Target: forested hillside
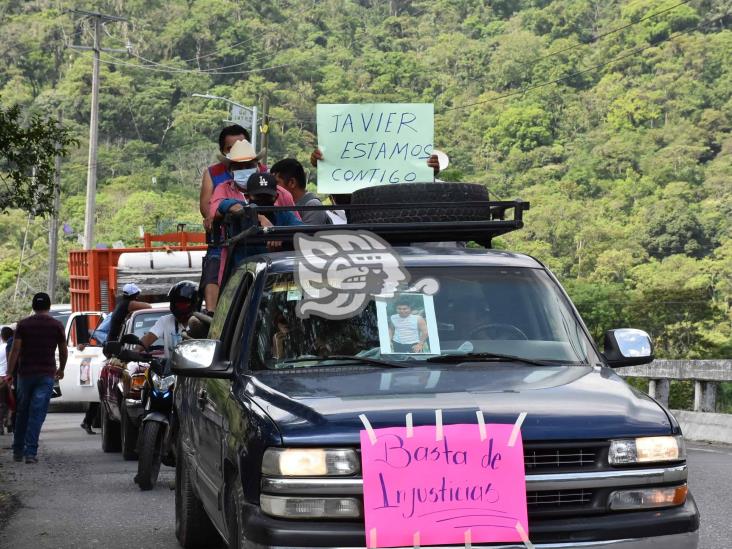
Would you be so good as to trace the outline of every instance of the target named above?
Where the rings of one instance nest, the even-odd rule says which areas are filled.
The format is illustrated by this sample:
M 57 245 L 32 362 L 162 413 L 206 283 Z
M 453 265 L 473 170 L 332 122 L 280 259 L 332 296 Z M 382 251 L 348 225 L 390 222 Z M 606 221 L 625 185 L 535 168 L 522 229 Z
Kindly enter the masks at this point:
M 502 240 L 501 246 L 532 254 L 550 266 L 567 287 L 597 337 L 607 328 L 628 325 L 648 330 L 656 338 L 659 356 L 728 357 L 732 354 L 732 30 L 732 4 L 727 0 L 326 0 L 322 1 L 132 0 L 123 1 L 5 0 L 0 6 L 0 102 L 55 117 L 58 110 L 79 139 L 79 148 L 64 162 L 61 221 L 67 224 L 61 262 L 83 228 L 92 54 L 64 48 L 67 43 L 91 45 L 89 25 L 64 8 L 90 9 L 127 17 L 128 23 L 107 23 L 102 37 L 105 48 L 131 48 L 131 54 L 102 54 L 97 241 L 135 243 L 139 225 L 153 231 L 158 222 L 198 222 L 196 198 L 201 171 L 215 157 L 214 139 L 228 113 L 224 103 L 191 96 L 207 92 L 253 106 L 268 97 L 272 111 L 270 161 L 293 155 L 305 163 L 317 140 L 314 119 L 317 102 L 432 102 L 436 109 L 436 146 L 451 155 L 451 165 L 442 178 L 484 183 L 495 197 L 531 200 L 526 228 Z M 0 217 L 0 317 L 9 312 L 28 215 L 19 211 Z M 21 287 L 45 287 L 48 248 L 45 221 L 31 221 Z

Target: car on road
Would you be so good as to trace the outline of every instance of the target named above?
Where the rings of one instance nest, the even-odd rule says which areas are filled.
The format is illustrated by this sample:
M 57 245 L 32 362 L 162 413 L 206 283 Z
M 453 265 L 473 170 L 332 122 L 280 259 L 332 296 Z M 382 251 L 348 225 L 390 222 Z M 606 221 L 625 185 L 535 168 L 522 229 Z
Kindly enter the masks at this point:
M 295 232 L 308 235 L 313 249 L 253 256 L 229 272 L 207 339 L 182 342 L 173 353 L 173 370 L 178 377 L 177 400 L 176 534 L 183 548 L 210 547 L 220 535 L 233 548 L 365 547 L 367 540 L 361 446 L 364 415 L 374 430 L 404 425 L 407 413 L 415 425 L 435 425 L 436 409 L 445 425 L 476 424 L 476 410 L 491 424 L 512 424 L 523 416 L 522 434 L 529 536 L 536 548 L 642 549 L 697 549 L 700 513 L 688 488 L 685 448 L 679 423 L 663 405 L 625 383 L 613 369 L 652 361 L 651 339 L 638 329 L 608 330 L 601 352 L 557 278 L 538 259 L 505 250 L 434 246 L 430 242 L 464 240 L 489 243 L 493 237 L 523 226 L 521 214 L 529 205 L 521 202 L 483 204 L 491 215 L 483 221 L 446 218 L 449 203 L 433 204 L 442 212 L 434 222 L 416 202 L 421 188 L 399 185 L 405 207 L 397 213 L 372 208 L 368 222 L 355 192 L 350 232 L 378 235 L 395 247 L 352 251 L 359 236 L 350 237 L 351 252 L 326 244 L 324 236 L 343 227 L 273 227 L 248 231 L 245 242 L 291 241 Z M 335 295 L 372 277 L 389 277 L 387 263 L 413 281 L 434 281 L 429 293 L 401 283 L 391 287 L 403 302 L 371 295 L 360 310 L 334 318 L 322 312 L 302 315 L 303 296 Z M 305 286 L 303 264 L 320 277 L 317 285 Z M 384 192 L 383 203 L 394 202 L 400 197 Z M 366 189 L 371 200 L 379 187 Z M 512 207 L 514 219 L 503 219 Z
M 149 365 L 145 362 L 125 362 L 116 357 L 108 357 L 102 366 L 97 385 L 98 393 L 101 404 L 102 449 L 106 452 L 117 452 L 121 450 L 124 458 L 130 460 L 137 459 L 136 447 L 140 420 L 143 413 L 141 391 L 145 381 L 145 374 Z M 170 313 L 168 303 L 154 304 L 152 308 L 133 311 L 125 323 L 120 338 L 127 334 L 133 334 L 139 338 L 143 337 L 162 316 Z M 155 345 L 149 350 L 163 357 L 164 352 L 161 345 Z

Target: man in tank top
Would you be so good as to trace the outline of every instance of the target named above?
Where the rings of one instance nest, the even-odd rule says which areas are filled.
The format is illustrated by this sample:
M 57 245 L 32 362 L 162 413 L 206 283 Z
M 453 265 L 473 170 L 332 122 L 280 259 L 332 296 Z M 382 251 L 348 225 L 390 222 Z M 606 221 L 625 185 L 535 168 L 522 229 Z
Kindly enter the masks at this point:
M 425 342 L 427 341 L 428 333 L 426 321 L 419 315 L 413 314 L 411 304 L 405 300 L 399 300 L 396 304 L 396 309 L 397 313 L 392 315 L 389 320 L 389 333 L 393 351 L 397 353 L 420 353 L 425 351 Z

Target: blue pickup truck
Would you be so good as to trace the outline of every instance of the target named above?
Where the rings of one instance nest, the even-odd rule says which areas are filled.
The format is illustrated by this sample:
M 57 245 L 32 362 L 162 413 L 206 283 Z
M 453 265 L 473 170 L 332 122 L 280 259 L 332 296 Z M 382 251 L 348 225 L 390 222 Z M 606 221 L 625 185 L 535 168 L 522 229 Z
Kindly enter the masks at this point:
M 298 249 L 253 256 L 231 269 L 207 338 L 184 342 L 175 350 L 173 371 L 181 377 L 177 392 L 176 534 L 183 548 L 213 547 L 223 539 L 232 548 L 363 548 L 367 546 L 359 436 L 364 414 L 374 429 L 404 425 L 405 414 L 411 413 L 415 426 L 433 424 L 439 408 L 445 424 L 475 423 L 478 409 L 489 423 L 514 423 L 521 412 L 526 412 L 522 430 L 530 542 L 537 548 L 652 549 L 697 549 L 700 514 L 688 489 L 685 448 L 679 424 L 665 407 L 622 381 L 613 368 L 652 361 L 652 344 L 644 331 L 625 329 L 608 331 L 601 353 L 561 285 L 543 264 L 530 256 L 489 248 L 493 237 L 521 227 L 527 203 L 463 200 L 463 206 L 484 207 L 482 219 L 429 221 L 424 204 L 404 204 L 399 216 L 387 207 L 380 218 L 359 204 L 355 192 L 350 226 L 250 228 L 243 241 L 301 242 Z M 378 287 L 374 280 L 392 287 L 385 297 L 373 291 L 357 305 L 338 299 L 339 290 L 357 301 L 357 289 Z M 460 240 L 484 243 L 487 247 L 473 249 L 443 242 Z M 346 228 L 351 232 L 350 246 L 332 236 Z M 414 214 L 408 224 L 399 222 L 405 208 Z M 525 547 L 514 542 L 486 545 L 503 548 Z M 363 242 L 379 243 L 369 252 Z

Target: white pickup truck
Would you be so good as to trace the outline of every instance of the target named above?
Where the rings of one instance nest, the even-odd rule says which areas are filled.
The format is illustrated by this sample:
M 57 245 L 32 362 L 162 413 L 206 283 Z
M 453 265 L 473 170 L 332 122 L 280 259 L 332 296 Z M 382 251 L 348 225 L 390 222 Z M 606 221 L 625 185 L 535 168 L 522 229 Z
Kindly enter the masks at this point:
M 106 314 L 101 312 L 75 312 L 70 315 L 66 323 L 66 341 L 68 349 L 68 359 L 63 379 L 59 381 L 61 396 L 54 398 L 53 403 L 75 403 L 98 402 L 99 398 L 97 384 L 101 368 L 105 360 L 100 342 L 96 341 L 93 336 L 93 329 L 102 321 Z

